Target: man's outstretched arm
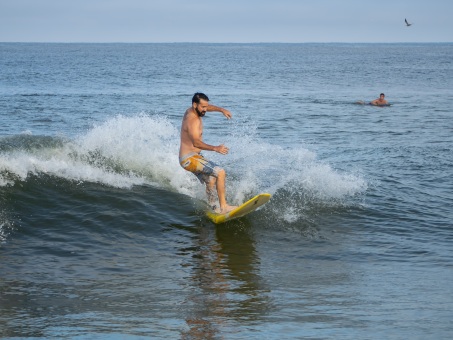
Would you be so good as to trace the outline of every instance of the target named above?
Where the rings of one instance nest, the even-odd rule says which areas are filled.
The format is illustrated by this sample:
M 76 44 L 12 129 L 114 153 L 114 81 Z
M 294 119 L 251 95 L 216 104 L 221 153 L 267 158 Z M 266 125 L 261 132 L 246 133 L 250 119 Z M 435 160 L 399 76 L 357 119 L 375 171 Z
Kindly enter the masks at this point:
M 231 119 L 232 117 L 232 115 L 230 111 L 226 109 L 213 105 L 209 104 L 208 108 L 207 106 L 207 111 L 210 112 L 221 112 L 227 119 Z

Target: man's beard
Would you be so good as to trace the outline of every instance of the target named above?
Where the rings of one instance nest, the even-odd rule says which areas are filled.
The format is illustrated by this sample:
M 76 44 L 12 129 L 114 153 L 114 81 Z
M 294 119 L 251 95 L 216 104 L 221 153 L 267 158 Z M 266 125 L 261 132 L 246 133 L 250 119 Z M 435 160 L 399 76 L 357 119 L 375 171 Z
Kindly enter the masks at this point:
M 206 112 L 207 111 L 199 111 L 198 108 L 195 108 L 196 111 L 199 117 L 204 117 Z

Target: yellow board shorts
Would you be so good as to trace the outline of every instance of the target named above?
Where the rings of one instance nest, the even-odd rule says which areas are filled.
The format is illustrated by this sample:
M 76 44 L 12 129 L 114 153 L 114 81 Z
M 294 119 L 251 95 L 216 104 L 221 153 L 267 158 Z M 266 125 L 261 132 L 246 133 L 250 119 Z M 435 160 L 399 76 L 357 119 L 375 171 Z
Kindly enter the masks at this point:
M 193 152 L 180 157 L 180 165 L 186 170 L 193 173 L 197 177 L 201 183 L 209 183 L 209 177 L 212 176 L 217 178 L 219 171 L 223 169 L 213 162 L 206 159 L 199 153 Z

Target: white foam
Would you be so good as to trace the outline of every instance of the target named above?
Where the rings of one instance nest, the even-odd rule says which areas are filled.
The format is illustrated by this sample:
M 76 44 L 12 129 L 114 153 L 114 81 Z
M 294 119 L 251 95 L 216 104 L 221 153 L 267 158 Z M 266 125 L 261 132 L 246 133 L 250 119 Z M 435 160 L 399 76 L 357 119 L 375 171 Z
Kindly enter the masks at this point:
M 350 173 L 342 173 L 334 169 L 325 162 L 318 160 L 316 154 L 300 145 L 290 148 L 286 148 L 261 141 L 252 133 L 249 133 L 243 138 L 236 136 L 229 141 L 232 155 L 229 163 L 230 173 L 235 177 L 239 178 L 234 185 L 236 191 L 235 196 L 240 202 L 244 192 L 265 191 L 275 194 L 280 190 L 285 190 L 289 192 L 307 191 L 320 200 L 326 200 L 339 199 L 366 191 L 367 183 L 361 176 Z
M 38 175 L 43 173 L 71 180 L 94 182 L 122 188 L 145 184 L 153 185 L 201 199 L 205 198 L 204 189 L 194 176 L 181 168 L 178 161 L 179 141 L 179 129 L 165 117 L 142 114 L 132 117 L 116 116 L 91 129 L 73 140 L 32 150 L 19 149 L 0 154 L 0 186 L 10 185 L 17 181 L 25 181 L 30 174 Z M 215 134 L 207 127 L 209 137 L 208 144 L 224 143 L 230 147 L 230 153 L 226 156 L 211 152 L 205 152 L 205 156 L 222 166 L 227 172 L 227 194 L 232 204 L 242 203 L 252 195 L 262 191 L 277 194 L 283 191 L 295 197 L 301 197 L 300 192 L 322 201 L 341 200 L 365 191 L 367 186 L 366 181 L 356 174 L 338 172 L 327 163 L 318 160 L 315 153 L 300 145 L 286 148 L 263 141 L 258 135 L 256 127 L 250 122 L 225 127 L 230 134 Z M 287 215 L 289 220 L 294 220 L 302 205 L 290 206 Z
M 264 208 L 277 220 L 293 223 L 301 219 L 306 219 L 307 211 L 315 205 L 330 206 L 343 206 L 355 202 L 354 197 L 365 192 L 367 188 L 367 182 L 358 174 L 336 170 L 329 163 L 318 159 L 316 153 L 301 145 L 296 145 L 292 147 L 284 147 L 263 141 L 258 135 L 256 127 L 249 126 L 241 132 L 236 131 L 218 142 L 223 142 L 230 147 L 230 155 L 224 156 L 213 154 L 212 158 L 227 170 L 227 192 L 233 204 L 239 204 L 259 192 L 270 192 L 273 196 L 273 204 L 268 205 Z
M 117 116 L 94 128 L 84 135 L 79 136 L 76 140 L 67 142 L 58 147 L 51 146 L 33 150 L 26 150 L 20 149 L 0 154 L 0 186 L 11 185 L 17 180 L 24 181 L 31 174 L 37 175 L 43 173 L 71 180 L 96 182 L 118 187 L 126 188 L 139 184 L 165 185 L 172 182 L 174 186 L 187 187 L 184 170 L 180 168 L 177 159 L 179 138 L 177 129 L 163 118 L 142 115 L 134 117 Z M 178 171 L 181 176 L 175 176 Z

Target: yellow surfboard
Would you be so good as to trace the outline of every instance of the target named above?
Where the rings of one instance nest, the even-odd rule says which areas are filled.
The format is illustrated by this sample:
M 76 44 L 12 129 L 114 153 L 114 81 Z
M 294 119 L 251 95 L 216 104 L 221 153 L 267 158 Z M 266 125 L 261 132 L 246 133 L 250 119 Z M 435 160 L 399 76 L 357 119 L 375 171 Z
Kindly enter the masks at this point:
M 242 217 L 252 212 L 269 201 L 272 195 L 268 193 L 261 193 L 229 212 L 225 214 L 220 214 L 216 213 L 211 210 L 206 212 L 207 217 L 212 220 L 215 224 L 219 224 L 238 218 Z

